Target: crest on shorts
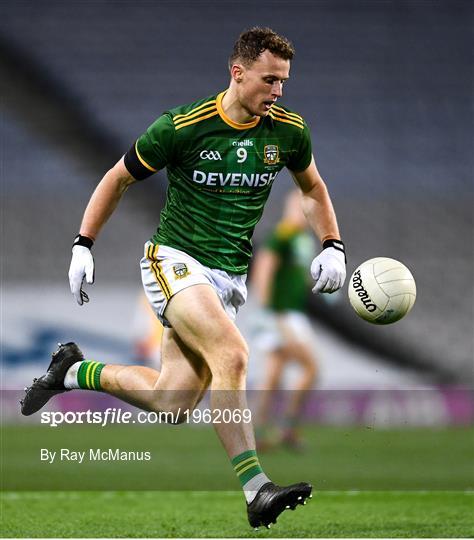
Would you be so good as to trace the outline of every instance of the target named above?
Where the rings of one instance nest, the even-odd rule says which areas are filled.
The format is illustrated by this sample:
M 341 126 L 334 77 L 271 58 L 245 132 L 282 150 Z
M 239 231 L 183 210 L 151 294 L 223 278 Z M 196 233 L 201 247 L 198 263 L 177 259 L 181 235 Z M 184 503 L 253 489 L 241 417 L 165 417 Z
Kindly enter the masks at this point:
M 190 272 L 187 267 L 188 266 L 184 263 L 179 263 L 173 266 L 173 268 L 174 274 L 176 279 L 180 279 L 185 277 L 190 274 Z
M 273 165 L 278 163 L 279 161 L 279 147 L 276 145 L 265 145 L 264 150 L 264 163 L 269 165 Z

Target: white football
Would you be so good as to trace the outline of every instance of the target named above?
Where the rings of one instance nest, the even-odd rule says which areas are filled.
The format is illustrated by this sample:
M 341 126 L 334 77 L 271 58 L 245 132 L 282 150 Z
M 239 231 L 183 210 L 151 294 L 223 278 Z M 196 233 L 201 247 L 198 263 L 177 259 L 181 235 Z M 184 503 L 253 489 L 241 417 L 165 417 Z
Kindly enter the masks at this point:
M 384 257 L 378 257 L 366 261 L 357 268 L 352 275 L 349 283 L 348 292 L 350 303 L 358 315 L 365 320 L 374 324 L 389 324 L 397 321 L 404 317 L 413 307 L 416 297 L 416 286 L 415 281 L 409 269 L 399 261 Z

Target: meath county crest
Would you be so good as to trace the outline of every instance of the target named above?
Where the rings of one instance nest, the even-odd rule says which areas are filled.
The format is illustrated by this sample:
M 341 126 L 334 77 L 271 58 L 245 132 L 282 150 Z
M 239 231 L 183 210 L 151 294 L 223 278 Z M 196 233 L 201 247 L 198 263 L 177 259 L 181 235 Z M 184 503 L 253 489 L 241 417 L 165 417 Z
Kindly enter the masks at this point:
M 180 279 L 186 277 L 190 273 L 185 263 L 179 263 L 175 265 L 174 264 L 173 269 L 176 279 Z
M 264 163 L 269 165 L 273 165 L 278 163 L 279 161 L 279 149 L 277 145 L 265 145 L 264 150 Z

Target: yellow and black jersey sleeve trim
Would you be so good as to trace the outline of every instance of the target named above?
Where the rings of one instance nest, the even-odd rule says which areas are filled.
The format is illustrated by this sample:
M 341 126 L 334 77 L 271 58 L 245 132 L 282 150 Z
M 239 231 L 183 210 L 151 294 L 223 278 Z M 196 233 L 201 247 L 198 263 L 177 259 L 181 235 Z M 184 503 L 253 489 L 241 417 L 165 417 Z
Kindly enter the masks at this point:
M 301 129 L 304 129 L 304 123 L 301 117 L 298 117 L 298 115 L 290 116 L 290 113 L 282 112 L 281 113 L 282 109 L 278 109 L 273 110 L 274 106 L 269 112 L 271 118 L 276 121 L 287 123 L 291 125 L 295 126 Z
M 273 105 L 271 109 L 273 111 L 289 117 L 300 121 L 300 122 L 304 122 L 302 116 L 298 115 L 298 114 L 287 111 L 281 107 L 277 106 L 278 105 Z
M 216 110 L 216 108 L 215 104 L 200 110 L 187 115 L 185 117 L 181 117 L 177 119 L 174 116 L 173 121 L 175 125 L 176 126 L 180 126 L 179 125 L 187 123 L 194 120 L 197 117 L 201 118 L 202 116 L 206 116 L 205 112 L 206 113 L 213 112 L 211 111 Z
M 187 119 L 191 116 L 195 116 L 198 112 L 198 111 L 216 104 L 216 100 L 214 99 L 215 100 L 210 100 L 192 109 L 188 112 L 184 114 L 178 114 L 173 117 L 173 120 L 176 124 L 176 121 Z
M 192 118 L 190 117 L 185 119 L 181 119 L 181 121 L 175 122 L 175 130 L 178 130 L 187 126 L 192 125 L 199 122 L 217 115 L 218 112 L 214 104 L 214 106 L 204 109 L 195 114 L 198 116 Z
M 176 131 L 187 126 L 200 122 L 204 120 L 212 117 L 218 114 L 216 106 L 216 101 L 217 100 L 213 99 L 192 109 L 188 112 L 184 114 L 179 114 L 173 117 L 173 121 Z
M 137 143 L 135 143 L 124 156 L 124 162 L 127 169 L 132 176 L 137 180 L 142 180 L 154 174 L 157 170 L 149 165 L 143 158 L 140 154 L 137 147 Z

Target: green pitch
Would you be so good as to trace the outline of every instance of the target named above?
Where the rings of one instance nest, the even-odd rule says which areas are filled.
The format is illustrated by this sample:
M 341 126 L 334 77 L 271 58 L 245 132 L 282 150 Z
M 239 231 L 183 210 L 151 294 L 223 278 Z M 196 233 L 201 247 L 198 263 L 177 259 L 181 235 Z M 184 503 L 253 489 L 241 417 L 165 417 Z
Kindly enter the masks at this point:
M 242 494 L 237 492 L 10 492 L 3 495 L 3 537 L 271 537 L 471 537 L 474 533 L 473 512 L 474 496 L 466 492 L 319 492 L 307 506 L 297 508 L 294 512 L 286 511 L 271 530 L 262 529 L 255 531 L 248 526 Z
M 115 426 L 104 428 L 93 426 L 64 426 L 53 428 L 42 425 L 3 426 L 3 466 L 1 477 L 3 491 L 62 491 L 85 490 L 128 491 L 139 490 L 162 491 L 232 491 L 240 488 L 228 459 L 212 427 L 174 426 L 149 426 L 145 427 Z M 303 480 L 311 482 L 319 491 L 416 490 L 462 491 L 474 489 L 474 430 L 470 428 L 430 429 L 378 429 L 312 426 L 305 429 L 307 449 L 302 455 L 280 450 L 259 455 L 261 464 L 269 476 L 281 485 Z M 45 448 L 57 452 L 62 448 L 86 452 L 92 449 L 118 449 L 129 451 L 149 451 L 152 459 L 144 462 L 104 461 L 85 460 L 82 464 L 66 461 L 49 464 L 40 460 L 40 450 Z
M 230 465 L 212 429 L 188 426 L 114 427 L 103 429 L 92 426 L 51 428 L 39 425 L 18 425 L 2 427 L 2 458 L 1 481 L 4 492 L 1 501 L 2 536 L 8 537 L 373 537 L 474 537 L 474 469 L 472 460 L 474 440 L 472 428 L 390 430 L 386 429 L 309 427 L 305 432 L 308 448 L 305 453 L 297 454 L 282 450 L 260 455 L 261 462 L 268 475 L 280 483 L 308 480 L 315 486 L 314 497 L 306 506 L 285 512 L 271 530 L 253 531 L 247 524 L 244 499 Z M 120 462 L 46 463 L 39 460 L 39 449 L 59 450 L 64 447 L 76 450 L 91 448 L 115 448 L 151 451 L 152 461 L 135 463 Z

